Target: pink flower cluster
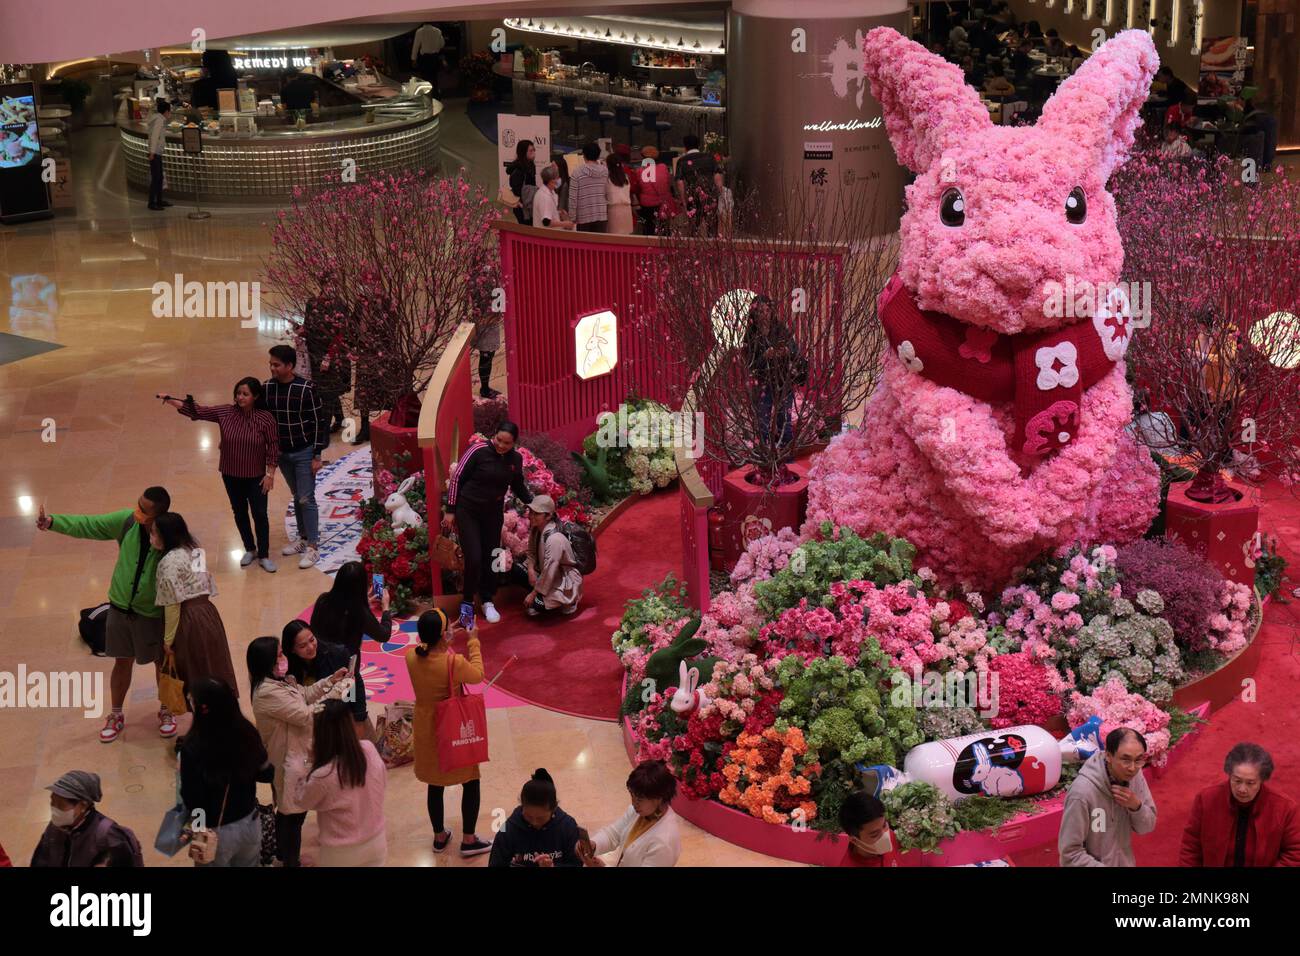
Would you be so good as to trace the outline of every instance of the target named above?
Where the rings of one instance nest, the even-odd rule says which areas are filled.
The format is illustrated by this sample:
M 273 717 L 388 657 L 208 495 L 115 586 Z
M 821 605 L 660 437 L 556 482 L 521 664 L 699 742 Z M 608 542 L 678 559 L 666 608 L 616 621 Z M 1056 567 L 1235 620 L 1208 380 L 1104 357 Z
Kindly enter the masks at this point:
M 1101 735 L 1103 740 L 1110 731 L 1119 727 L 1130 727 L 1142 733 L 1147 743 L 1149 761 L 1156 766 L 1163 766 L 1167 759 L 1170 741 L 1168 726 L 1170 715 L 1139 694 L 1129 692 L 1120 680 L 1113 678 L 1097 687 L 1090 696 L 1075 692 L 1071 697 L 1067 717 L 1071 726 L 1077 726 L 1095 714 L 1102 718 Z
M 1107 544 L 1094 549 L 1092 562 L 1083 554 L 1073 555 L 1068 566 L 1059 576 L 1059 588 L 1045 598 L 1031 586 L 1023 584 L 1005 588 L 999 601 L 1003 613 L 992 619 L 1004 626 L 1008 633 L 1022 642 L 1022 648 L 1031 652 L 1039 659 L 1048 660 L 1055 656 L 1048 644 L 1055 639 L 1068 639 L 1087 623 L 1079 610 L 1087 599 L 1119 598 L 1121 588 L 1105 570 L 1114 567 L 1116 550 Z
M 990 719 L 991 726 L 996 729 L 1025 724 L 1041 724 L 1062 712 L 1062 698 L 1052 690 L 1055 669 L 1037 662 L 1029 653 L 1021 652 L 993 656 L 987 665 L 990 675 L 996 674 L 997 714 Z
M 754 645 L 764 621 L 753 594 L 752 582 L 746 582 L 734 591 L 725 591 L 713 598 L 708 613 L 704 615 L 696 635 L 708 644 L 708 654 L 730 661 L 737 661 Z
M 745 654 L 736 661 L 720 661 L 715 664 L 710 681 L 700 688 L 710 702 L 699 710 L 702 718 L 720 715 L 726 723 L 734 724 L 736 731 L 747 720 L 760 698 L 776 686 L 774 674 L 755 654 Z
M 799 546 L 801 540 L 792 529 L 787 527 L 774 534 L 765 535 L 750 542 L 732 570 L 730 579 L 732 586 L 736 587 L 743 583 L 767 580 L 777 572 L 787 567 L 791 553 Z
M 1209 646 L 1223 655 L 1231 655 L 1245 647 L 1248 641 L 1247 629 L 1250 623 L 1250 611 L 1253 601 L 1252 589 L 1247 586 L 1233 581 L 1223 580 L 1220 596 L 1220 610 L 1209 618 Z

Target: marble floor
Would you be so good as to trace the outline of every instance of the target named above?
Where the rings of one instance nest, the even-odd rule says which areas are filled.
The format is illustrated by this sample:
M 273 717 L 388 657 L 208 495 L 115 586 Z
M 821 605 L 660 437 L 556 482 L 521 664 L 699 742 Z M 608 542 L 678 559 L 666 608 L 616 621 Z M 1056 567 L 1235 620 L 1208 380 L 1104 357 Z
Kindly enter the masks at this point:
M 103 602 L 114 557 L 113 544 L 80 541 L 35 530 L 36 511 L 94 513 L 126 507 L 147 485 L 162 484 L 214 560 L 220 610 L 237 664 L 250 638 L 278 631 L 329 584 L 323 574 L 284 562 L 276 575 L 238 568 L 241 549 L 217 472 L 218 449 L 214 429 L 192 423 L 152 399 L 155 392 L 191 393 L 202 403 L 228 402 L 232 383 L 245 375 L 266 376 L 266 349 L 283 340 L 283 327 L 270 320 L 247 330 L 235 319 L 154 318 L 151 285 L 181 272 L 187 280 L 256 280 L 268 248 L 269 208 L 212 207 L 212 219 L 192 222 L 182 206 L 157 214 L 125 187 L 112 129 L 88 129 L 72 136 L 78 213 L 18 227 L 0 227 L 0 332 L 30 340 L 14 350 L 0 340 L 0 671 L 99 671 L 107 678 L 109 661 L 89 655 L 77 634 L 77 610 Z M 25 865 L 49 817 L 46 785 L 70 768 L 93 770 L 104 781 L 103 811 L 137 831 L 149 865 L 189 865 L 183 854 L 171 861 L 152 850 L 153 836 L 174 795 L 172 749 L 156 733 L 156 689 L 151 669 L 137 667 L 126 709 L 126 734 L 110 746 L 96 739 L 101 722 L 73 710 L 7 709 L 0 711 L 0 842 L 15 861 Z M 515 807 L 519 787 L 538 766 L 551 770 L 564 807 L 585 826 L 602 826 L 625 809 L 628 763 L 617 726 L 522 706 L 489 712 L 492 760 L 483 767 L 483 807 L 478 830 L 485 835 Z M 465 866 L 454 853 L 434 857 L 422 786 L 408 766 L 389 773 L 387 807 L 390 864 Z M 474 179 L 495 189 L 495 150 L 464 117 L 464 104 L 452 101 L 443 117 L 444 167 L 464 166 Z M 733 847 L 685 823 L 682 865 L 789 865 Z M 273 493 L 272 546 L 281 546 L 287 492 L 279 479 Z M 459 826 L 458 789 L 448 792 L 448 824 Z M 308 822 L 303 852 L 313 854 L 316 824 Z M 503 387 L 504 364 L 499 356 L 494 379 Z

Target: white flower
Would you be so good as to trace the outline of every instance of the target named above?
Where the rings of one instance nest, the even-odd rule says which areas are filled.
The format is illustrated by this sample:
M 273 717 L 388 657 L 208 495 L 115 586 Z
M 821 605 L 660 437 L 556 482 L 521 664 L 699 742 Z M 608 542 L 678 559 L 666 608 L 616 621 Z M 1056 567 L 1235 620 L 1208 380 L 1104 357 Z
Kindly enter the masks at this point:
M 1118 361 L 1124 357 L 1132 337 L 1132 310 L 1127 291 L 1121 286 L 1114 286 L 1093 315 L 1092 321 L 1108 360 Z
M 908 340 L 904 340 L 897 346 L 897 353 L 900 360 L 909 371 L 915 373 L 920 373 L 924 367 L 923 362 L 917 357 L 915 349 L 912 343 Z
M 1071 388 L 1079 381 L 1079 370 L 1077 364 L 1077 350 L 1073 343 L 1066 341 L 1052 347 L 1040 347 L 1035 354 L 1035 362 L 1039 370 L 1036 385 L 1041 390 L 1048 391 L 1059 386 Z M 1058 362 L 1061 367 L 1056 369 Z

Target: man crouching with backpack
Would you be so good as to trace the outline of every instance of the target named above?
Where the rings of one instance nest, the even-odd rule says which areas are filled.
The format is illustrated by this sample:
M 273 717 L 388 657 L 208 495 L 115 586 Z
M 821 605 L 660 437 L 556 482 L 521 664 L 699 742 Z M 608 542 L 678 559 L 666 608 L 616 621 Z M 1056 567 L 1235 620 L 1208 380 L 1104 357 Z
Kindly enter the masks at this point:
M 570 542 L 556 518 L 556 506 L 552 497 L 545 495 L 536 495 L 528 506 L 530 534 L 525 567 L 531 589 L 525 599 L 525 610 L 530 617 L 537 617 L 544 611 L 558 610 L 567 616 L 577 612 L 582 592 L 582 577 Z

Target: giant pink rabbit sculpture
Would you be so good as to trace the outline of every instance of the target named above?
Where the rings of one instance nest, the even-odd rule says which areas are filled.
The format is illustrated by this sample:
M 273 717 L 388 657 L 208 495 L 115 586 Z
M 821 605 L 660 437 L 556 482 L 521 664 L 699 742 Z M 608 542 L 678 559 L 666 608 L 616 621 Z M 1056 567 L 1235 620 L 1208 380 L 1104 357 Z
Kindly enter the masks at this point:
M 1080 321 L 1048 308 L 1049 283 L 1118 283 L 1124 257 L 1106 180 L 1126 156 L 1158 58 L 1146 31 L 1124 31 L 1104 44 L 1061 86 L 1034 127 L 996 126 L 959 69 L 888 28 L 876 28 L 864 40 L 865 67 L 898 159 L 916 173 L 901 221 L 899 270 L 880 297 L 880 315 L 891 343 L 880 384 L 869 405 L 863 428 L 840 437 L 812 463 L 807 533 L 824 521 L 908 538 L 943 584 L 996 588 L 1037 554 L 1079 542 L 1123 542 L 1144 532 L 1158 504 L 1158 478 L 1154 463 L 1124 430 L 1131 418 L 1131 395 L 1124 378 L 1123 356 L 1132 332 L 1131 318 L 1117 301 Z

